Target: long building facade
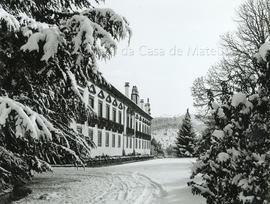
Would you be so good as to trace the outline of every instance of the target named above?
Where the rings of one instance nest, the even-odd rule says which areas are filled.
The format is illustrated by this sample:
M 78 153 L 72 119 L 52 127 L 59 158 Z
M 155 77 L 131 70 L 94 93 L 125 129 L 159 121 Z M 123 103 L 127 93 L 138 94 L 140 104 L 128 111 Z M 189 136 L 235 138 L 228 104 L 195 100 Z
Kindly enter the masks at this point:
M 74 121 L 72 124 L 73 129 L 83 134 L 86 140 L 93 140 L 96 146 L 91 152 L 91 157 L 102 156 L 108 155 L 109 156 L 136 155 L 150 155 L 151 143 L 151 124 L 152 116 L 151 118 L 149 98 L 145 104 L 143 99 L 140 99 L 138 89 L 134 85 L 130 94 L 130 89 L 128 81 L 125 84 L 125 94 L 122 93 L 113 86 L 89 82 L 88 88 L 81 88 L 81 89 L 85 102 L 88 103 L 98 116 L 88 121 Z

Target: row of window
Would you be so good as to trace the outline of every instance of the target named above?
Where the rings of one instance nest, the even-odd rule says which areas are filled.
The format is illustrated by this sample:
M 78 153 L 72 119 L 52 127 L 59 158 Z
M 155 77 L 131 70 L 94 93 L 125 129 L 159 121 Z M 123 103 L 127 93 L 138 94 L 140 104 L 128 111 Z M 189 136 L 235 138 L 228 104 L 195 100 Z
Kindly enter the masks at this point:
M 109 132 L 106 132 L 105 135 L 105 147 L 116 147 L 117 144 L 118 149 L 119 148 L 121 147 L 121 135 L 118 135 L 118 143 L 116 144 L 116 134 L 112 134 L 112 144 L 110 144 L 110 137 Z M 138 149 L 150 149 L 150 141 L 148 141 L 138 140 L 136 137 L 135 142 L 135 148 Z M 86 137 L 86 141 L 90 144 L 90 141 L 93 141 L 94 135 L 93 129 L 89 128 L 88 129 L 88 137 Z M 133 146 L 133 138 L 131 137 L 126 137 L 126 148 L 132 148 Z M 102 147 L 103 146 L 102 141 L 102 131 L 98 131 L 98 138 L 97 145 L 98 147 Z M 82 134 L 82 126 L 77 125 L 77 131 Z
M 118 121 L 117 121 L 116 117 L 117 119 L 117 112 L 116 108 L 113 108 L 112 111 L 112 117 L 111 119 L 111 115 L 110 111 L 111 109 L 109 104 L 106 104 L 106 119 L 114 121 L 114 122 L 118 122 L 118 123 L 122 124 L 122 111 L 119 110 L 118 113 Z M 103 117 L 103 102 L 99 100 L 98 103 L 98 115 L 99 117 Z
M 150 127 L 144 124 L 141 124 L 139 121 L 139 126 L 137 121 L 136 120 L 136 131 L 142 132 L 150 135 Z
M 98 147 L 102 147 L 102 131 L 98 131 Z M 106 132 L 105 139 L 105 146 L 108 147 L 110 146 L 110 142 L 109 137 L 110 139 L 109 134 L 109 132 Z M 112 142 L 111 147 L 116 147 L 116 135 L 114 134 L 112 134 Z M 121 146 L 121 135 L 118 135 L 118 145 L 117 145 L 119 149 Z
M 139 140 L 136 138 L 135 148 L 138 149 L 150 149 L 150 141 L 147 141 Z M 129 137 L 126 137 L 126 148 L 132 148 L 133 146 L 133 138 Z M 109 132 L 106 132 L 105 137 L 105 147 L 110 147 L 110 139 Z M 98 131 L 98 147 L 102 147 L 102 131 Z M 112 134 L 112 142 L 111 147 L 115 147 L 115 139 L 116 135 L 114 134 Z M 122 147 L 121 146 L 121 135 L 118 135 L 118 148 Z
M 150 135 L 150 127 L 147 125 L 143 123 L 136 121 L 136 128 L 135 126 L 136 131 L 142 132 Z M 132 115 L 131 117 L 128 113 L 127 118 L 127 127 L 132 128 Z

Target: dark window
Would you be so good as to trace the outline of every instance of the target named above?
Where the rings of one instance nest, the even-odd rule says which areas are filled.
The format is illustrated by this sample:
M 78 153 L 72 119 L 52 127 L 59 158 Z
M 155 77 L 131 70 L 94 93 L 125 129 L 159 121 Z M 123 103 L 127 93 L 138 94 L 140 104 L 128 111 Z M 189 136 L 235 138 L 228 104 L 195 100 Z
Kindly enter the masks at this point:
M 93 141 L 93 129 L 89 128 L 88 131 L 88 137 L 91 138 L 89 139 Z
M 127 125 L 126 123 L 127 127 L 129 127 L 129 121 L 130 119 L 128 114 L 127 117 Z
M 130 136 L 130 148 L 132 148 L 132 138 Z
M 105 141 L 106 147 L 109 147 L 109 132 L 106 132 L 106 143 Z
M 138 124 L 136 120 L 136 132 L 138 129 Z
M 128 139 L 130 138 L 126 137 L 126 148 L 128 148 Z
M 106 117 L 109 121 L 110 119 L 110 105 L 107 104 L 106 107 Z
M 119 118 L 118 116 L 118 121 L 121 125 L 122 123 L 122 112 L 120 110 L 118 114 Z
M 113 134 L 112 137 L 112 147 L 115 147 L 115 134 Z
M 93 97 L 89 97 L 89 104 L 94 110 L 94 98 Z
M 98 146 L 101 147 L 102 145 L 102 132 L 100 131 L 98 131 Z
M 121 135 L 118 135 L 118 147 L 121 147 Z
M 136 138 L 135 148 L 137 149 L 138 147 L 138 139 Z
M 116 110 L 117 109 L 113 108 L 113 121 L 116 122 Z
M 98 107 L 98 116 L 101 117 L 103 116 L 103 103 L 100 101 L 99 100 Z
M 141 140 L 139 138 L 139 149 L 141 149 Z

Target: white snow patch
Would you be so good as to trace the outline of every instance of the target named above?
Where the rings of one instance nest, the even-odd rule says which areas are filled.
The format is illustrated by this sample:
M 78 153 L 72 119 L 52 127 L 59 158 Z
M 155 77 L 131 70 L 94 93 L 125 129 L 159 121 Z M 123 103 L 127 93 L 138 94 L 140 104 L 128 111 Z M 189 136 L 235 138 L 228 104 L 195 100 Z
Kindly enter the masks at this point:
M 60 37 L 60 33 L 58 29 L 54 28 L 49 28 L 47 29 L 43 29 L 42 31 L 38 32 L 35 33 L 30 36 L 26 44 L 24 44 L 21 48 L 24 52 L 28 50 L 29 51 L 35 51 L 33 50 L 39 51 L 39 47 L 38 43 L 41 41 L 45 41 L 45 43 L 43 48 L 44 52 L 44 54 L 41 59 L 41 60 L 48 61 L 49 58 L 54 57 L 54 56 L 57 52 L 58 48 L 59 45 L 62 41 Z
M 270 41 L 268 41 L 264 43 L 259 49 L 259 53 L 262 59 L 265 61 L 268 60 L 266 59 L 268 55 L 269 56 L 270 45 Z M 258 56 L 257 57 L 258 59 Z
M 220 119 L 221 117 L 221 119 L 226 117 L 224 112 L 223 109 L 224 108 L 218 108 L 218 113 L 217 114 Z
M 237 93 L 233 95 L 232 100 L 232 106 L 236 107 L 241 103 L 245 104 L 247 101 L 246 95 L 243 93 Z
M 223 129 L 224 132 L 230 136 L 232 135 L 233 131 L 232 127 L 233 129 L 233 125 L 231 124 L 227 124 L 229 125 L 226 125 Z
M 219 108 L 220 107 L 218 103 L 216 102 L 212 102 L 211 104 L 213 109 L 215 110 Z
M 215 138 L 222 139 L 224 136 L 224 131 L 220 130 L 215 130 L 212 134 L 212 136 L 217 137 Z
M 217 159 L 217 160 L 221 162 L 225 162 L 230 158 L 229 154 L 225 153 L 226 152 L 222 152 L 218 154 Z

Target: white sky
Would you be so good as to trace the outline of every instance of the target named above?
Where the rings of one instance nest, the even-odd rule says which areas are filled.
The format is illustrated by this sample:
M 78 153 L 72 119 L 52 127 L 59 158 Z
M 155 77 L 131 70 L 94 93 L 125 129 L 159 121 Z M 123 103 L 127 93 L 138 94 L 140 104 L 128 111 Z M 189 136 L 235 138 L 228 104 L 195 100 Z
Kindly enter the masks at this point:
M 124 84 L 126 81 L 130 82 L 130 86 L 137 85 L 139 92 L 141 98 L 150 98 L 152 116 L 177 115 L 184 114 L 187 108 L 194 112 L 192 96 L 191 95 L 191 87 L 195 78 L 206 74 L 208 69 L 217 62 L 220 54 L 220 49 L 218 49 L 220 41 L 220 35 L 235 29 L 236 10 L 243 0 L 146 0 L 107 0 L 103 7 L 111 8 L 127 18 L 133 31 L 133 35 L 129 47 L 127 41 L 120 42 L 116 56 L 109 61 L 100 63 L 100 69 L 107 80 L 124 93 Z M 175 55 L 174 48 L 178 49 L 179 53 Z M 214 49 L 212 52 L 206 50 Z

